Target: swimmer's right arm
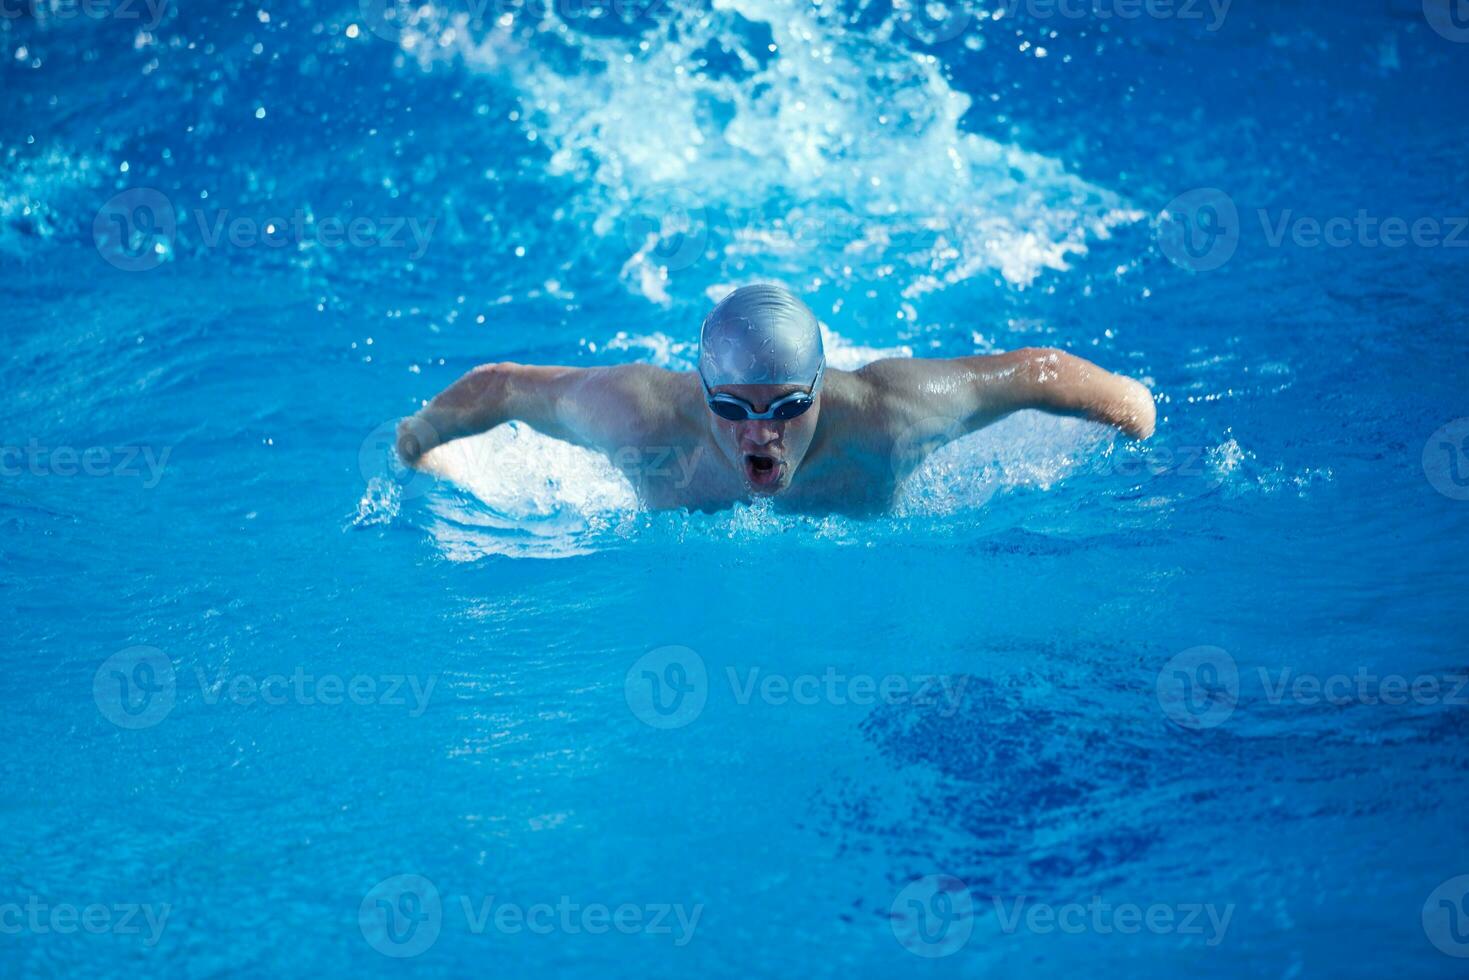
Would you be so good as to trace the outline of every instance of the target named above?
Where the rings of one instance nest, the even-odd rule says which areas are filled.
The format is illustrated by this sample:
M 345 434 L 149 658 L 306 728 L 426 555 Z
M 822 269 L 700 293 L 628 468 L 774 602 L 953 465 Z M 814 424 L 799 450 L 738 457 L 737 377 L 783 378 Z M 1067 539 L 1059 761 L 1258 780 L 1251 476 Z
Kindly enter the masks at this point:
M 399 423 L 396 448 L 405 463 L 416 466 L 424 454 L 444 443 L 480 433 L 516 419 L 549 436 L 596 449 L 616 440 L 621 425 L 637 410 L 647 373 L 660 371 L 645 364 L 594 368 L 523 365 L 506 362 L 477 366 L 438 395 L 419 412 Z

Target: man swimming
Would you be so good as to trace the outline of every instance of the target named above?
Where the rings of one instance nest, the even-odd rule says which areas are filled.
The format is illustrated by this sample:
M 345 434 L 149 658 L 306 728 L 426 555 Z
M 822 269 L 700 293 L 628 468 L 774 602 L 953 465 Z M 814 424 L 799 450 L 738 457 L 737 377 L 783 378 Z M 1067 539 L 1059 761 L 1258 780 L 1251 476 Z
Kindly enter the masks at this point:
M 722 300 L 703 321 L 697 372 L 675 372 L 644 364 L 583 368 L 496 363 L 476 367 L 399 425 L 397 447 L 404 462 L 431 470 L 423 455 L 439 445 L 518 419 L 544 434 L 602 452 L 629 477 L 646 507 L 712 510 L 766 496 L 782 509 L 813 513 L 872 513 L 889 508 L 902 482 L 926 456 L 945 443 L 1025 408 L 1090 419 L 1116 427 L 1134 439 L 1147 439 L 1155 426 L 1155 404 L 1146 386 L 1056 349 L 1028 348 L 1001 354 L 942 359 L 882 359 L 850 372 L 826 367 L 818 320 L 806 305 L 783 285 L 759 284 L 741 287 Z

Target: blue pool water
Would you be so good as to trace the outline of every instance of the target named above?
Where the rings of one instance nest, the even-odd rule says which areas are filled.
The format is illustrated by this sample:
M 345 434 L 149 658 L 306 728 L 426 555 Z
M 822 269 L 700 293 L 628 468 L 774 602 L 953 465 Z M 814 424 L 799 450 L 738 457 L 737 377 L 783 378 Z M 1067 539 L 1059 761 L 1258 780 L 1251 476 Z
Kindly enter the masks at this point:
M 1469 702 L 1463 549 L 1469 527 L 1469 258 L 1466 88 L 1469 26 L 1437 0 L 1172 5 L 978 4 L 903 16 L 879 2 L 639 4 L 593 18 L 590 5 L 130 3 L 10 5 L 0 23 L 0 280 L 4 294 L 0 604 L 5 620 L 0 827 L 0 957 L 5 975 L 990 976 L 1459 976 L 1469 951 Z M 836 363 L 1058 345 L 1147 382 L 1159 396 L 1159 435 L 1139 447 L 1081 422 L 1018 415 L 933 457 L 888 519 L 792 518 L 757 507 L 696 516 L 638 513 L 629 487 L 594 458 L 526 431 L 500 430 L 443 451 L 447 481 L 407 476 L 389 455 L 386 428 L 477 362 L 687 365 L 697 318 L 729 286 L 762 276 L 787 280 L 822 316 Z

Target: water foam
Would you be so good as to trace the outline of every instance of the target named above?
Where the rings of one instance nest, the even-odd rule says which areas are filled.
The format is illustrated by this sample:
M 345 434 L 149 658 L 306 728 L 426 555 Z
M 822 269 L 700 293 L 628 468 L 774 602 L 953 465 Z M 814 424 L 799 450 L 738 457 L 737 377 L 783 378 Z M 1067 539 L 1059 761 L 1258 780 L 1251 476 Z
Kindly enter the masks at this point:
M 986 274 L 1023 289 L 1048 270 L 1066 270 L 1071 259 L 1117 226 L 1144 217 L 1111 192 L 1067 173 L 1059 161 L 962 130 L 960 121 L 973 100 L 950 85 L 937 58 L 907 45 L 890 20 L 863 30 L 849 25 L 834 5 L 792 5 L 774 0 L 716 0 L 711 9 L 668 10 L 638 36 L 593 36 L 574 30 L 552 12 L 537 32 L 506 18 L 482 27 L 447 7 L 423 6 L 402 36 L 401 45 L 427 66 L 452 59 L 507 80 L 522 102 L 521 124 L 550 153 L 550 169 L 576 183 L 596 234 L 627 245 L 623 279 L 632 290 L 658 303 L 669 304 L 671 275 L 713 256 L 723 272 L 764 274 L 856 285 L 887 278 L 885 292 L 911 298 Z
M 0 252 L 17 258 L 26 258 L 35 253 L 41 245 L 75 223 L 66 206 L 58 201 L 70 202 L 71 196 L 100 182 L 103 177 L 98 162 L 88 156 L 71 153 L 55 147 L 29 156 L 13 147 L 6 152 L 4 169 L 0 176 Z

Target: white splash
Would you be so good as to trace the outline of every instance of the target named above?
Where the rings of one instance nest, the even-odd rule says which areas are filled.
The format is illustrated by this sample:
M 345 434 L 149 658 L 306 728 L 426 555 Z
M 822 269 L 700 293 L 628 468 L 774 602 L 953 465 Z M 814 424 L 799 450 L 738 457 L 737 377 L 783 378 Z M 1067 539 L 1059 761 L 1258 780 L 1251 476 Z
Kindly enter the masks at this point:
M 430 493 L 429 508 L 439 520 L 431 528 L 445 555 L 460 561 L 495 553 L 531 557 L 561 557 L 597 550 L 589 541 L 590 532 L 634 528 L 640 505 L 632 484 L 601 454 L 545 436 L 522 424 L 512 423 L 436 448 L 425 457 L 425 468 L 475 497 L 478 504 L 468 507 L 451 493 Z M 997 491 L 1026 486 L 1047 488 L 1078 469 L 1112 438 L 1110 431 L 1092 423 L 1023 412 L 979 433 L 961 438 L 937 451 L 909 478 L 898 499 L 897 512 L 908 515 L 978 511 Z M 642 337 L 620 333 L 607 346 L 645 354 L 641 359 L 671 370 L 691 370 L 694 352 L 657 332 Z M 881 357 L 912 355 L 906 347 L 883 349 L 852 345 L 835 332 L 823 331 L 829 357 L 843 369 L 852 370 Z M 770 517 L 767 507 L 747 514 L 741 509 L 731 518 L 739 528 Z M 844 523 L 835 517 L 823 525 L 828 536 L 837 536 Z
M 507 20 L 485 29 L 434 5 L 424 7 L 401 43 L 426 66 L 455 59 L 508 81 L 520 97 L 526 133 L 550 150 L 550 169 L 580 186 L 597 235 L 626 242 L 630 256 L 621 273 L 629 288 L 658 304 L 670 304 L 670 274 L 707 259 L 714 244 L 722 241 L 721 271 L 738 271 L 754 260 L 768 273 L 806 280 L 817 269 L 828 281 L 863 282 L 892 275 L 885 291 L 910 298 L 982 275 L 997 275 L 1020 289 L 1086 251 L 1089 239 L 1107 239 L 1112 228 L 1145 217 L 1113 193 L 1067 173 L 1059 161 L 962 130 L 960 121 L 973 100 L 949 84 L 937 59 L 904 43 L 890 21 L 864 31 L 849 27 L 835 7 L 768 0 L 715 0 L 713 6 L 672 10 L 638 36 L 593 37 L 551 17 L 538 32 L 519 30 Z M 731 61 L 728 71 L 705 66 L 710 50 Z
M 77 223 L 75 218 L 55 203 L 77 191 L 96 185 L 104 178 L 99 163 L 93 158 L 53 147 L 34 155 L 26 155 L 17 148 L 11 148 L 4 156 L 4 167 L 0 169 L 0 252 L 23 259 L 34 252 L 39 244 L 55 236 L 58 230 Z

